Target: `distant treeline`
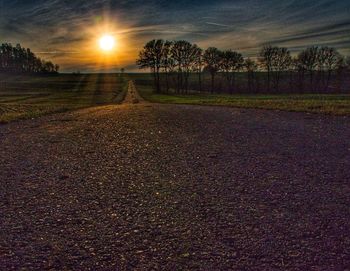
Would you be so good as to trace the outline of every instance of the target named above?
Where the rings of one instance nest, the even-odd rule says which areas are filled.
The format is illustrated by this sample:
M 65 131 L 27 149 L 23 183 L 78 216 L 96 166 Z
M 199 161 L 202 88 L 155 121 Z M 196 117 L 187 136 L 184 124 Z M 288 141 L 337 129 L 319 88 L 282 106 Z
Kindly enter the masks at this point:
M 230 93 L 243 92 L 328 92 L 336 86 L 341 89 L 339 85 L 350 66 L 350 58 L 345 58 L 333 48 L 312 46 L 302 51 L 294 58 L 290 51 L 286 48 L 268 45 L 263 47 L 256 58 L 245 58 L 241 53 L 230 50 L 224 51 L 211 47 L 204 51 L 196 45 L 184 40 L 176 41 L 152 40 L 146 44 L 139 54 L 137 65 L 142 69 L 149 68 L 153 74 L 155 91 L 159 93 L 164 92 L 187 93 L 194 91 L 226 92 Z
M 0 46 L 0 73 L 23 74 L 36 74 L 41 73 L 45 74 L 50 73 L 58 73 L 59 66 L 52 63 L 53 62 L 43 60 L 38 57 L 28 48 L 23 48 L 19 43 L 15 47 L 10 44 L 6 43 Z

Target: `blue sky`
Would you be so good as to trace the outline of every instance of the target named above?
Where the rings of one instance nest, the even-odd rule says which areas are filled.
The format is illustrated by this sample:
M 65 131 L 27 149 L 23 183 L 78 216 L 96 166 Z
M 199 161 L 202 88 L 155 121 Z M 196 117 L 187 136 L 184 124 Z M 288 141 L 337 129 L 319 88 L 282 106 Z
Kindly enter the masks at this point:
M 350 55 L 350 1 L 340 0 L 335 1 L 325 0 L 289 0 L 283 1 L 271 0 L 191 1 L 179 0 L 175 1 L 155 0 L 121 0 L 117 1 L 109 0 L 92 1 L 82 0 L 0 0 L 0 42 L 20 43 L 24 46 L 31 48 L 43 58 L 52 60 L 61 65 L 63 71 L 95 71 L 106 70 L 111 71 L 123 66 L 130 70 L 135 70 L 135 59 L 144 42 L 154 38 L 173 39 L 185 39 L 195 43 L 204 48 L 214 46 L 223 49 L 232 49 L 241 51 L 245 56 L 252 56 L 257 53 L 260 47 L 267 43 L 289 47 L 294 53 L 310 45 L 326 45 L 336 47 L 342 54 Z M 124 50 L 113 64 L 103 66 L 97 64 L 93 57 L 88 57 L 87 50 L 92 50 L 90 46 L 92 40 L 100 34 L 101 24 L 110 26 L 110 31 L 117 36 L 121 45 L 120 50 Z

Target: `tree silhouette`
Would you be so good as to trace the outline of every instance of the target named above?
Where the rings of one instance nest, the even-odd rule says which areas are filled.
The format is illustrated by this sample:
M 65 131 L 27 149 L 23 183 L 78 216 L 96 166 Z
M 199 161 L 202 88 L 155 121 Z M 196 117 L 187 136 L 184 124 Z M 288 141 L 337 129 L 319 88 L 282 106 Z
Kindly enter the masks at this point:
M 215 83 L 215 77 L 218 72 L 220 69 L 222 56 L 222 52 L 216 48 L 214 47 L 210 47 L 204 52 L 203 59 L 206 66 L 206 69 L 210 72 L 211 78 L 211 93 L 215 92 L 214 91 Z
M 279 85 L 281 74 L 282 73 L 290 70 L 290 69 L 292 62 L 292 58 L 288 49 L 286 48 L 274 47 L 272 61 L 272 68 L 274 72 L 275 91 L 279 89 Z
M 319 70 L 320 68 L 323 72 L 322 77 L 324 88 L 326 90 L 328 90 L 331 77 L 332 73 L 341 65 L 342 58 L 340 54 L 335 50 L 337 49 L 327 47 L 323 47 L 319 49 L 318 60 Z M 325 77 L 324 71 L 328 74 Z
M 59 69 L 59 66 L 54 64 L 50 61 L 45 61 L 37 57 L 29 48 L 27 49 L 23 48 L 19 43 L 15 47 L 8 43 L 5 43 L 0 46 L 0 73 L 9 73 L 20 74 L 27 73 L 25 74 L 42 73 L 58 73 Z
M 307 71 L 309 73 L 310 79 L 310 87 L 313 88 L 313 86 L 314 72 L 317 66 L 318 60 L 318 47 L 314 46 L 312 47 L 310 47 L 304 50 L 298 55 L 298 59 L 299 63 L 303 70 Z
M 215 47 L 211 47 L 204 51 L 196 45 L 184 40 L 174 41 L 152 40 L 146 44 L 140 53 L 137 63 L 140 68 L 150 68 L 153 75 L 156 92 L 161 92 L 161 86 L 166 86 L 166 92 L 187 93 L 192 90 L 208 90 L 212 93 L 227 89 L 230 93 L 243 90 L 242 86 L 247 86 L 249 91 L 261 91 L 260 78 L 266 79 L 264 91 L 272 92 L 293 91 L 303 91 L 308 80 L 308 91 L 321 90 L 327 91 L 334 78 L 339 82 L 341 76 L 349 65 L 350 59 L 345 60 L 334 48 L 324 47 L 310 47 L 299 53 L 297 57 L 292 57 L 290 51 L 286 48 L 268 45 L 263 47 L 259 54 L 259 65 L 249 58 L 245 60 L 242 54 L 231 50 L 221 51 Z M 210 75 L 210 90 L 207 83 L 209 79 L 205 75 L 204 71 L 208 71 Z M 236 76 L 238 72 L 246 72 L 247 76 Z M 216 84 L 216 78 L 223 79 L 224 83 Z M 45 65 L 46 69 L 51 69 L 50 65 Z M 199 80 L 192 80 L 196 76 Z M 261 73 L 257 74 L 258 69 Z
M 198 55 L 200 52 L 198 46 L 194 44 L 189 43 L 188 41 L 181 40 L 173 42 L 171 50 L 171 56 L 174 61 L 174 65 L 177 71 L 177 92 L 188 92 L 189 82 L 189 77 L 191 73 L 196 70 L 197 66 L 198 59 Z
M 268 46 L 264 46 L 260 52 L 260 56 L 261 58 L 260 60 L 262 65 L 267 72 L 267 86 L 268 90 L 270 90 L 271 82 L 271 74 L 273 70 L 273 65 L 274 57 L 276 53 L 277 47 L 273 47 L 270 45 L 266 45 Z
M 198 63 L 198 59 L 199 53 L 201 56 L 202 50 L 195 44 L 191 44 L 189 43 L 185 48 L 186 51 L 184 65 L 185 63 L 185 89 L 186 93 L 188 92 L 189 88 L 189 78 L 191 73 L 196 71 L 198 67 L 197 65 Z
M 255 73 L 258 67 L 257 63 L 249 58 L 247 58 L 244 62 L 244 66 L 247 72 L 248 86 L 249 91 L 252 91 L 253 87 L 253 83 L 255 75 Z
M 224 72 L 226 79 L 228 83 L 230 93 L 232 93 L 233 89 L 235 86 L 235 73 L 243 68 L 244 64 L 244 59 L 241 53 L 235 52 L 231 50 L 229 50 L 227 51 L 222 52 L 221 59 L 220 67 L 223 72 Z
M 193 65 L 194 65 L 193 69 L 198 75 L 198 90 L 201 91 L 202 91 L 202 74 L 204 62 L 203 57 L 203 50 L 197 46 L 194 49 L 193 47 L 195 59 Z
M 172 42 L 168 41 L 167 40 L 164 44 L 162 56 L 162 68 L 164 69 L 166 80 L 166 92 L 169 92 L 169 87 L 170 89 L 169 82 L 169 73 L 172 69 L 173 64 L 173 60 L 171 57 L 171 50 Z
M 145 45 L 143 49 L 140 53 L 139 55 L 139 59 L 137 61 L 137 65 L 141 68 L 150 68 L 152 73 L 154 77 L 154 82 L 157 94 L 161 92 L 160 77 L 160 70 L 162 66 L 163 59 L 164 53 L 164 44 L 165 44 L 163 40 L 152 40 Z

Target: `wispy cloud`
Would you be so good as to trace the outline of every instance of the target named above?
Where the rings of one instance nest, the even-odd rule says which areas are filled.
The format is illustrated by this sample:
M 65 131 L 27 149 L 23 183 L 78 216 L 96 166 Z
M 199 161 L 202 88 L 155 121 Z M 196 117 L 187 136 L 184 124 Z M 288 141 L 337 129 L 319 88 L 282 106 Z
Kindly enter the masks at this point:
M 299 50 L 313 44 L 334 46 L 345 54 L 350 54 L 350 2 L 346 0 L 318 0 L 300 1 L 288 0 L 284 1 L 276 0 L 219 0 L 215 1 L 203 0 L 150 0 L 146 2 L 142 0 L 102 0 L 96 1 L 76 0 L 72 1 L 58 0 L 15 0 L 11 1 L 0 0 L 0 42 L 21 43 L 44 57 L 53 58 L 66 70 L 78 69 L 83 70 L 95 70 L 94 61 L 86 55 L 90 49 L 89 44 L 97 26 L 102 24 L 106 21 L 114 26 L 113 31 L 119 38 L 125 54 L 118 58 L 118 65 L 133 67 L 139 49 L 147 40 L 155 38 L 172 39 L 186 39 L 203 47 L 214 46 L 224 49 L 230 48 L 240 50 L 245 54 L 250 56 L 255 54 L 263 44 L 270 43 L 289 47 L 294 51 Z
M 206 24 L 211 25 L 223 27 L 230 27 L 230 25 L 227 25 L 218 23 L 210 22 L 206 22 Z

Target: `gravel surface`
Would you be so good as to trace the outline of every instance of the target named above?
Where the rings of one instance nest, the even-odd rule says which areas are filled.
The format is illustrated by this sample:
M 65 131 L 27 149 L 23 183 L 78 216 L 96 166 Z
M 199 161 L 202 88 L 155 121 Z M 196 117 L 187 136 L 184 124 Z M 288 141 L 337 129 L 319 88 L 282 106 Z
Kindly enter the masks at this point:
M 128 84 L 128 91 L 124 100 L 124 104 L 130 104 L 130 103 L 134 104 L 141 103 L 145 103 L 144 99 L 140 96 L 136 88 L 134 81 L 130 80 Z
M 258 270 L 346 270 L 350 265 L 350 118 L 297 113 L 199 106 L 136 104 L 130 104 L 93 108 L 0 126 L 0 270 Z

